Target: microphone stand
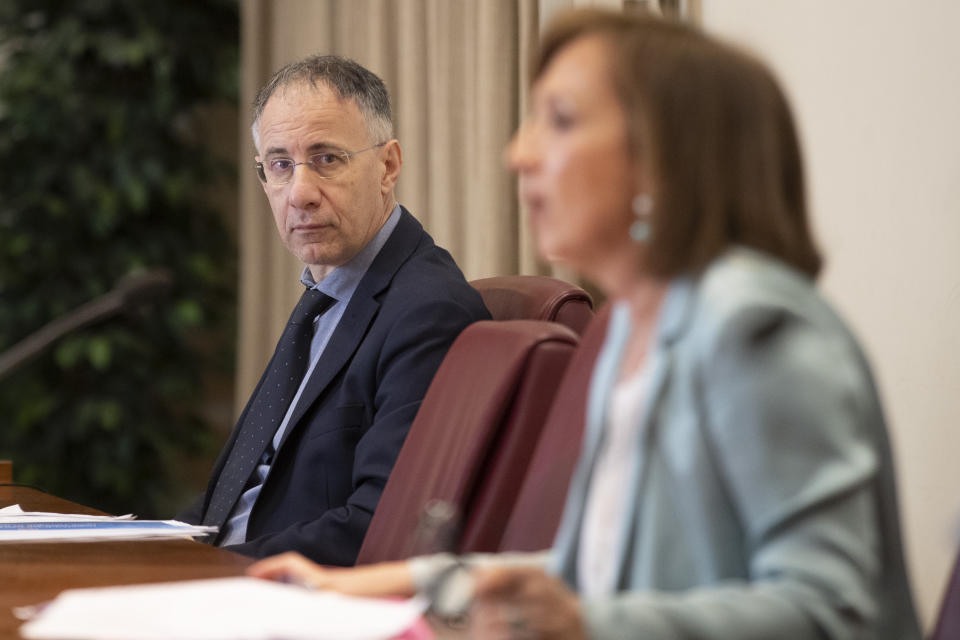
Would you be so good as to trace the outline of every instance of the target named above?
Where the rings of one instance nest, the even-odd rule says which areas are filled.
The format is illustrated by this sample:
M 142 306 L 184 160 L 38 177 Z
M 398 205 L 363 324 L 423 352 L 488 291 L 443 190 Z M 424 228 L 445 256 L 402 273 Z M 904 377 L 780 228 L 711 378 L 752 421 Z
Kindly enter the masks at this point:
M 166 294 L 172 286 L 172 277 L 167 270 L 153 270 L 123 277 L 117 283 L 114 289 L 95 299 L 52 321 L 15 344 L 0 355 L 0 382 L 13 371 L 29 362 L 65 335 L 115 315 L 120 312 Z

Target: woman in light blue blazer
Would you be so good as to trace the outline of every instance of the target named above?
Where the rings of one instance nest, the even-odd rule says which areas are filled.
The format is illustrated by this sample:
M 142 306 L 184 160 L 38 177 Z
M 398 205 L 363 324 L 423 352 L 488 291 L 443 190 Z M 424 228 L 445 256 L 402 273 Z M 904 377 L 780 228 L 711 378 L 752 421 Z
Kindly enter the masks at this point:
M 541 556 L 475 558 L 471 625 L 475 637 L 693 639 L 919 638 L 901 547 L 892 460 L 881 407 L 867 364 L 854 338 L 813 287 L 821 261 L 808 228 L 801 157 L 789 108 L 771 73 L 757 60 L 684 25 L 608 12 L 576 11 L 562 17 L 545 33 L 533 76 L 532 111 L 507 152 L 543 258 L 572 266 L 602 288 L 614 303 L 608 334 L 591 382 L 583 449 L 554 548 Z M 287 555 L 253 566 L 253 575 L 295 577 L 324 587 L 365 594 L 407 593 L 431 586 L 455 561 L 446 555 L 353 570 L 325 570 Z

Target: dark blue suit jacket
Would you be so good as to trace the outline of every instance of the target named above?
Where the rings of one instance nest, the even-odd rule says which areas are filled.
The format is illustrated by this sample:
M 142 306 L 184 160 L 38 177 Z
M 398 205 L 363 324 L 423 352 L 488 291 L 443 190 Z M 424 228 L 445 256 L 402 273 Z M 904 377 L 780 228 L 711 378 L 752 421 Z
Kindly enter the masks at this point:
M 478 293 L 471 288 L 449 254 L 437 246 L 416 219 L 404 209 L 399 222 L 358 286 L 304 390 L 249 519 L 246 543 L 227 548 L 260 558 L 293 549 L 322 564 L 352 566 L 388 476 L 432 377 L 454 339 L 470 323 L 490 317 Z M 190 522 L 201 522 L 211 494 L 237 434 L 235 429 L 216 463 L 205 496 L 179 517 Z

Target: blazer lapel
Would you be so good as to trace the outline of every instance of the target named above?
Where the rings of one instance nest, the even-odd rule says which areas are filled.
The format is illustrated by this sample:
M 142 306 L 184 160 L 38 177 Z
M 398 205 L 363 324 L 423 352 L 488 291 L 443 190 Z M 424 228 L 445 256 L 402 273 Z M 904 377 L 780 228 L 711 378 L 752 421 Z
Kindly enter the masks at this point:
M 644 390 L 643 402 L 638 420 L 634 443 L 634 456 L 631 462 L 630 477 L 624 479 L 626 491 L 631 498 L 625 501 L 627 511 L 620 523 L 621 527 L 615 539 L 616 575 L 614 583 L 622 587 L 627 574 L 627 563 L 633 554 L 632 548 L 638 517 L 640 498 L 645 490 L 647 463 L 651 446 L 655 446 L 653 442 L 654 422 L 659 402 L 667 383 L 671 369 L 670 347 L 663 348 L 659 341 L 657 349 L 651 353 L 651 359 L 649 363 L 648 381 Z
M 624 305 L 616 307 L 611 317 L 607 341 L 596 365 L 588 398 L 587 417 L 583 450 L 572 482 L 554 547 L 551 565 L 552 570 L 575 584 L 578 548 L 590 480 L 603 439 L 611 393 L 615 385 L 623 352 L 631 331 L 628 307 Z M 630 556 L 639 503 L 643 490 L 646 462 L 654 431 L 658 405 L 668 382 L 672 369 L 671 357 L 673 344 L 683 334 L 693 307 L 693 284 L 682 277 L 672 283 L 662 306 L 654 333 L 646 395 L 639 420 L 634 461 L 630 477 L 624 479 L 625 489 L 632 498 L 626 502 L 630 511 L 626 514 L 615 551 L 618 562 L 617 584 L 623 585 L 627 570 L 626 564 Z
M 660 403 L 673 370 L 672 357 L 675 343 L 682 335 L 688 324 L 694 303 L 694 290 L 692 282 L 685 277 L 672 282 L 660 311 L 654 336 L 653 347 L 650 351 L 649 376 L 637 429 L 634 458 L 630 478 L 626 479 L 626 487 L 631 499 L 627 501 L 628 512 L 623 519 L 621 530 L 618 534 L 615 552 L 617 572 L 615 583 L 621 589 L 626 588 L 629 578 L 629 561 L 632 556 L 639 516 L 638 512 L 645 489 L 650 451 L 655 445 L 655 431 L 658 426 L 656 419 Z
M 613 310 L 608 325 L 607 336 L 591 377 L 586 410 L 586 422 L 581 453 L 571 482 L 553 547 L 550 566 L 551 572 L 564 577 L 573 585 L 577 584 L 577 558 L 586 501 L 588 497 L 590 481 L 603 439 L 607 407 L 625 345 L 630 333 L 629 309 L 624 305 L 616 305 Z
M 314 368 L 295 409 L 278 448 L 287 440 L 311 406 L 320 396 L 356 351 L 380 307 L 379 296 L 389 285 L 397 271 L 416 249 L 424 234 L 422 226 L 407 210 L 401 207 L 401 219 L 361 280 L 332 336 Z
M 674 345 L 685 329 L 692 312 L 693 300 L 693 287 L 688 279 L 678 279 L 670 286 L 661 308 L 654 333 L 650 354 L 648 378 L 640 415 L 638 421 L 638 434 L 635 442 L 637 446 L 637 463 L 631 486 L 641 489 L 642 468 L 648 451 L 658 405 L 672 371 L 672 354 Z

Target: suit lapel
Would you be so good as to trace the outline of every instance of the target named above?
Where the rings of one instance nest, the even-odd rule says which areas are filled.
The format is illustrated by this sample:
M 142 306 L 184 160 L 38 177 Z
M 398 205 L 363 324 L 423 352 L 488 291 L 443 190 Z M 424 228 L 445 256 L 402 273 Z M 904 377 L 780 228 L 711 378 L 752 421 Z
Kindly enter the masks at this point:
M 424 234 L 422 226 L 407 210 L 401 207 L 401 218 L 357 287 L 341 319 L 313 370 L 295 409 L 280 443 L 280 449 L 314 402 L 320 397 L 358 348 L 370 325 L 376 317 L 380 307 L 380 295 L 389 285 L 397 271 L 416 249 Z

